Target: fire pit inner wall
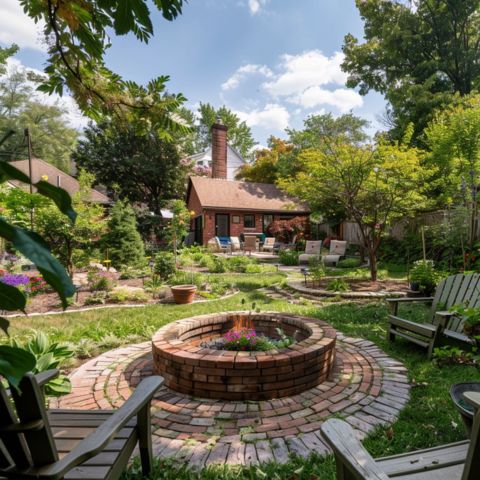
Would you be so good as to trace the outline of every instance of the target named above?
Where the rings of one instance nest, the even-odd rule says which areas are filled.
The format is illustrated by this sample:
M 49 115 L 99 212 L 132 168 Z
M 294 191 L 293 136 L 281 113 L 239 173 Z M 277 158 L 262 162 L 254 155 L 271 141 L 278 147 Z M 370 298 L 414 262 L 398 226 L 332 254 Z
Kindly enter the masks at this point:
M 152 342 L 153 358 L 155 371 L 164 377 L 166 386 L 178 392 L 204 398 L 232 400 L 265 400 L 298 394 L 323 382 L 327 379 L 335 363 L 335 351 L 336 331 L 328 324 L 311 318 L 273 312 L 264 313 L 228 312 L 200 316 L 179 320 L 165 326 L 154 335 Z M 273 338 L 278 338 L 277 328 L 281 328 L 287 336 L 295 336 L 297 342 L 287 348 L 271 350 L 265 352 L 255 351 L 251 352 L 219 350 L 203 347 L 201 344 L 219 337 L 238 324 L 251 324 L 258 334 Z

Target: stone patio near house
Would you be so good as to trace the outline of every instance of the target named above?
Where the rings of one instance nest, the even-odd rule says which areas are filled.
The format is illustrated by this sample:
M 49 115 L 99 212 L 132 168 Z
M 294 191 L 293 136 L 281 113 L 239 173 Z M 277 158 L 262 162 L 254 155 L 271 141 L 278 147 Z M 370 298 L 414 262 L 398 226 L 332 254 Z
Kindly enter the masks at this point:
M 286 463 L 291 453 L 305 457 L 314 452 L 321 454 L 329 451 L 322 439 L 319 428 L 324 420 L 333 415 L 341 417 L 353 426 L 360 438 L 378 425 L 392 423 L 409 398 L 409 387 L 406 368 L 399 362 L 389 357 L 372 342 L 356 338 L 348 338 L 337 332 L 337 363 L 329 380 L 300 394 L 266 401 L 230 401 L 201 399 L 177 393 L 163 386 L 158 392 L 152 405 L 153 442 L 155 455 L 170 456 L 198 468 L 214 463 L 242 464 L 249 465 L 272 461 Z M 51 401 L 50 407 L 84 409 L 107 409 L 120 407 L 143 377 L 153 374 L 153 365 L 150 341 L 110 351 L 80 366 L 70 376 L 73 388 L 71 394 Z

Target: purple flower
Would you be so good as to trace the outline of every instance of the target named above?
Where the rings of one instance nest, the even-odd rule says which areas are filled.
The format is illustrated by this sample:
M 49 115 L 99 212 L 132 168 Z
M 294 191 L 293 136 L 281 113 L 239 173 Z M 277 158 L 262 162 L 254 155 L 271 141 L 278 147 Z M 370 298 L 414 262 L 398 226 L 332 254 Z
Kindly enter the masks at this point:
M 8 273 L 1 277 L 0 276 L 0 281 L 5 284 L 28 291 L 30 283 L 30 279 L 27 275 L 19 274 L 12 274 Z

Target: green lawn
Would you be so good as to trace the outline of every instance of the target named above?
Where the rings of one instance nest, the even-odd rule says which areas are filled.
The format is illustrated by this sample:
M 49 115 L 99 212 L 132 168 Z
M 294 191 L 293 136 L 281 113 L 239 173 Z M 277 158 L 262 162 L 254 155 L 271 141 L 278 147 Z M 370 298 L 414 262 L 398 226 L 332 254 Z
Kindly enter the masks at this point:
M 178 318 L 210 312 L 241 308 L 241 299 L 245 298 L 249 303 L 255 301 L 262 310 L 276 310 L 302 313 L 327 321 L 339 330 L 349 335 L 362 337 L 374 341 L 390 355 L 405 362 L 414 386 L 411 392 L 411 401 L 402 412 L 398 421 L 390 428 L 380 428 L 367 438 L 365 445 L 374 456 L 382 456 L 459 440 L 465 437 L 460 418 L 452 406 L 448 393 L 451 384 L 462 381 L 480 380 L 480 374 L 476 368 L 469 366 L 452 366 L 439 368 L 427 360 L 424 352 L 412 345 L 399 341 L 393 344 L 386 341 L 386 307 L 383 303 L 330 305 L 321 309 L 310 306 L 293 305 L 285 301 L 269 300 L 255 289 L 281 280 L 285 277 L 277 275 L 236 275 L 229 279 L 243 291 L 228 299 L 187 306 L 161 305 L 135 309 L 111 309 L 46 317 L 18 318 L 12 322 L 12 334 L 25 335 L 31 328 L 40 329 L 52 335 L 55 339 L 85 345 L 84 351 L 79 353 L 86 356 L 126 343 L 131 343 L 149 339 L 152 333 L 163 325 Z M 334 463 L 332 458 L 323 459 L 314 457 L 307 461 L 296 459 L 286 466 L 270 465 L 259 468 L 227 468 L 207 469 L 197 475 L 183 468 L 173 467 L 170 462 L 158 462 L 153 479 L 273 479 L 313 479 L 330 480 L 334 478 Z M 426 312 L 421 306 L 401 309 L 401 314 L 421 318 Z M 126 476 L 130 479 L 140 479 L 134 468 Z M 88 341 L 92 344 L 88 352 Z

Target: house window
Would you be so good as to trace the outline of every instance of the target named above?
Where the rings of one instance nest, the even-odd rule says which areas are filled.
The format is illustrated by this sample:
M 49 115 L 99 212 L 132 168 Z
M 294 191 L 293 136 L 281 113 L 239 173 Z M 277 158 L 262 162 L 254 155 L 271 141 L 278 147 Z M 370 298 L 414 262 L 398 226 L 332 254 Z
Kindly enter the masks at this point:
M 251 214 L 245 214 L 244 217 L 244 227 L 247 228 L 255 228 L 255 215 Z
M 273 222 L 274 218 L 274 216 L 270 214 L 265 214 L 264 213 L 262 223 L 263 221 L 263 232 L 266 232 L 269 225 Z

